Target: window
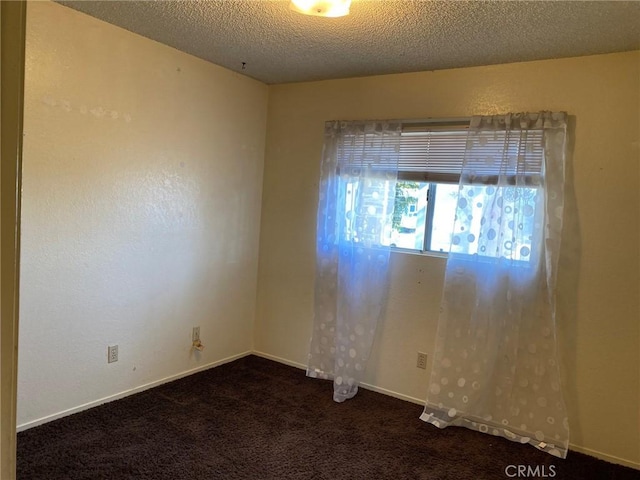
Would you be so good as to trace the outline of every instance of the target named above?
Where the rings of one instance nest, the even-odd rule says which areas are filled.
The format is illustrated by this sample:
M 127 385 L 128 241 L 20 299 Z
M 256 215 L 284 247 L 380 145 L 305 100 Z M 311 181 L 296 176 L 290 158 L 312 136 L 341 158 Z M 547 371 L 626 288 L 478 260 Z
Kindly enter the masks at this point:
M 388 244 L 395 248 L 424 251 L 448 252 L 452 236 L 458 192 L 458 184 L 406 181 L 399 179 L 396 185 L 396 195 L 391 237 Z
M 391 231 L 383 243 L 398 249 L 420 252 L 452 252 L 491 256 L 491 252 L 478 251 L 478 242 L 473 242 L 472 235 L 454 235 L 454 224 L 459 194 L 459 183 L 468 139 L 468 124 L 415 125 L 403 125 L 392 226 Z M 487 209 L 498 208 L 515 209 L 519 206 L 524 211 L 517 221 L 517 227 L 524 237 L 533 240 L 540 176 L 543 166 L 542 131 L 497 130 L 488 142 L 485 137 L 479 153 L 476 147 L 475 156 L 467 158 L 467 171 L 472 170 L 475 175 L 466 191 L 465 202 L 472 202 L 473 210 L 472 216 L 480 221 Z M 527 253 L 531 248 L 531 240 L 528 245 L 519 244 L 518 252 L 514 252 L 513 259 L 520 260 L 519 250 Z M 518 160 L 521 148 L 527 148 L 527 164 Z M 505 154 L 509 159 L 508 165 L 501 161 Z M 480 231 L 480 225 L 474 225 L 475 219 L 472 225 Z M 496 185 L 500 177 L 502 185 Z M 500 205 L 491 205 L 497 201 Z

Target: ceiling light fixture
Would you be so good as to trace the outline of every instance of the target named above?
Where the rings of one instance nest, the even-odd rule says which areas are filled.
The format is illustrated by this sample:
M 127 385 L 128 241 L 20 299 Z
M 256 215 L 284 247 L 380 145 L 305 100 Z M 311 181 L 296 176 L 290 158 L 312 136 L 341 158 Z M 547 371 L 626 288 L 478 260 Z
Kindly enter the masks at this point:
M 307 15 L 329 17 L 339 17 L 348 15 L 351 2 L 351 0 L 290 0 L 290 8 L 295 11 Z

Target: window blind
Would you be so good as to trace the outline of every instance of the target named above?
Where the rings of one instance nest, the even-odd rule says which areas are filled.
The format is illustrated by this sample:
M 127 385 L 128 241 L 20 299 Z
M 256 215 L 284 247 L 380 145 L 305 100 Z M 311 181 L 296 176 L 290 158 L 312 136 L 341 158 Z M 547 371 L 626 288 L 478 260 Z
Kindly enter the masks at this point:
M 468 127 L 448 127 L 448 128 L 409 126 L 402 129 L 398 165 L 399 177 L 405 180 L 432 182 L 458 182 L 462 169 L 468 134 Z
M 404 125 L 399 143 L 398 162 L 398 178 L 403 180 L 442 183 L 458 183 L 466 160 L 465 173 L 472 174 L 478 183 L 497 183 L 499 178 L 506 178 L 508 182 L 513 183 L 519 178 L 518 183 L 537 184 L 543 169 L 544 155 L 542 130 L 523 130 L 517 129 L 474 132 L 469 130 L 468 125 L 448 125 L 438 126 Z M 344 139 L 339 157 L 341 165 L 360 166 L 368 166 L 381 169 L 393 168 L 392 161 L 396 155 L 391 152 L 377 151 L 375 159 L 369 158 L 366 147 L 366 135 Z

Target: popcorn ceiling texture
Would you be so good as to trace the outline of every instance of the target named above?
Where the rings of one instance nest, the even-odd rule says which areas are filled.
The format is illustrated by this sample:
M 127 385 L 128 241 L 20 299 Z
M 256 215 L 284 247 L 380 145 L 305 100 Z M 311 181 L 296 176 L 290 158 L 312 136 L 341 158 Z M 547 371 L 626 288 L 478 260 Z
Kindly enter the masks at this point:
M 543 2 L 389 1 L 353 0 L 350 15 L 342 18 L 324 18 L 304 16 L 288 9 L 288 0 L 221 0 L 209 1 L 60 1 L 65 5 L 149 38 L 264 82 L 271 84 L 432 70 L 597 54 L 640 49 L 640 2 Z

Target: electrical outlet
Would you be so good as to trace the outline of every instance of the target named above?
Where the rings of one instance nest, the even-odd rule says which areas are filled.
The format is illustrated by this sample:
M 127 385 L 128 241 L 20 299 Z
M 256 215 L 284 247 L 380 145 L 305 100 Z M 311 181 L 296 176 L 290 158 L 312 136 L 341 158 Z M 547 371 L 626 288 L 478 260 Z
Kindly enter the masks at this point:
M 118 361 L 118 345 L 114 345 L 112 346 L 108 346 L 108 363 L 113 363 Z
M 422 352 L 418 352 L 417 361 L 417 367 L 422 369 L 426 369 L 427 367 L 427 354 Z
M 199 326 L 197 327 L 193 327 L 192 334 L 192 342 L 195 343 L 199 341 L 200 339 L 200 328 Z

